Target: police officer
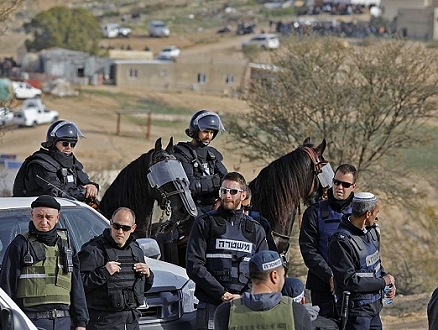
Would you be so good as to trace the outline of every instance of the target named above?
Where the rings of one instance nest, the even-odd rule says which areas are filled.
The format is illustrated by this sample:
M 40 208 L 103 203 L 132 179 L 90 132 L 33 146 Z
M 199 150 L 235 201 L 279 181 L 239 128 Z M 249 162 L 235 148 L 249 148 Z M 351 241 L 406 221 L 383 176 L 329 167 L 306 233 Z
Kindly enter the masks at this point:
M 285 275 L 288 269 L 284 266 L 281 256 L 275 251 L 260 251 L 251 258 L 249 264 L 249 273 L 252 283 L 251 292 L 243 292 L 241 299 L 233 299 L 222 304 L 217 308 L 214 319 L 215 330 L 242 329 L 283 329 L 306 330 L 311 329 L 311 318 L 304 306 L 294 301 L 292 297 L 282 296 L 281 290 L 285 281 Z
M 350 302 L 347 321 L 345 329 L 357 330 L 382 329 L 382 323 L 379 314 L 382 308 L 382 292 L 385 286 L 393 286 L 387 295 L 390 299 L 394 298 L 396 289 L 394 277 L 384 271 L 380 257 L 380 237 L 378 229 L 374 222 L 379 212 L 378 200 L 374 194 L 368 192 L 356 193 L 352 201 L 352 214 L 343 216 L 338 228 L 329 241 L 328 259 L 334 275 L 335 290 L 337 298 L 337 308 L 340 312 L 343 291 L 350 291 Z
M 96 199 L 98 194 L 99 185 L 91 181 L 83 169 L 83 166 L 72 153 L 77 143 L 79 138 L 84 138 L 84 136 L 77 126 L 72 122 L 64 120 L 60 120 L 51 124 L 47 132 L 46 141 L 41 143 L 42 148 L 26 158 L 17 174 L 14 182 L 13 193 L 14 197 L 27 196 L 38 196 L 44 194 L 63 197 L 72 197 L 83 202 L 87 198 Z
M 79 254 L 82 278 L 86 295 L 90 319 L 87 329 L 126 330 L 134 330 L 139 329 L 139 319 L 140 313 L 136 308 L 145 303 L 144 292 L 149 290 L 153 284 L 154 275 L 145 262 L 143 251 L 139 246 L 132 234 L 136 228 L 134 212 L 130 209 L 123 206 L 114 211 L 110 222 L 111 228 L 106 228 L 101 235 L 84 244 Z
M 217 198 L 221 182 L 227 171 L 222 162 L 223 158 L 222 154 L 210 145 L 219 132 L 225 131 L 220 118 L 216 113 L 205 110 L 200 110 L 193 115 L 185 132 L 192 140 L 188 142 L 180 142 L 174 147 L 176 159 L 180 160 L 190 182 L 190 188 L 194 200 L 198 208 L 198 214 L 204 213 L 211 210 Z
M 246 197 L 247 184 L 242 175 L 236 172 L 229 172 L 224 178 L 220 188 L 221 204 L 217 210 L 213 210 L 197 217 L 190 233 L 187 248 L 186 270 L 188 275 L 196 284 L 195 295 L 200 301 L 197 308 L 196 329 L 213 329 L 213 318 L 216 307 L 222 302 L 237 298 L 244 292 L 249 290 L 248 263 L 250 257 L 257 252 L 268 248 L 263 227 L 253 219 L 242 212 L 241 203 Z
M 70 244 L 67 236 L 57 230 L 56 226 L 60 217 L 60 205 L 54 197 L 43 194 L 31 203 L 31 219 L 28 232 L 17 235 L 7 248 L 4 256 L 0 276 L 0 285 L 3 289 L 18 305 L 38 328 L 50 330 L 70 330 L 72 324 L 78 330 L 84 330 L 88 320 L 88 315 L 84 291 L 80 276 L 79 261 Z
M 356 169 L 353 165 L 347 164 L 342 164 L 336 169 L 333 181 L 333 186 L 328 191 L 328 198 L 312 205 L 304 212 L 299 238 L 300 249 L 304 261 L 308 269 L 306 284 L 306 288 L 310 290 L 312 305 L 320 307 L 319 315 L 333 319 L 337 319 L 337 314 L 335 306 L 334 293 L 333 275 L 328 263 L 328 242 L 329 238 L 336 230 L 343 215 L 351 212 L 351 202 L 354 196 L 354 191 L 356 187 Z

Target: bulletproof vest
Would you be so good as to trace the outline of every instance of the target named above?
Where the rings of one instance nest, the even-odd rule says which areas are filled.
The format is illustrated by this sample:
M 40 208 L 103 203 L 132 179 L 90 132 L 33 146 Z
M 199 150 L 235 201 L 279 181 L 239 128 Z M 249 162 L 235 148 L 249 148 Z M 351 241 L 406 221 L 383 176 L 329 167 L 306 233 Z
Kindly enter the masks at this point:
M 340 212 L 335 211 L 329 204 L 328 200 L 323 200 L 318 203 L 317 211 L 319 240 L 318 241 L 318 250 L 320 254 L 321 254 L 325 261 L 328 261 L 328 244 L 330 237 L 334 234 L 337 229 L 341 219 L 344 214 L 351 213 L 351 206 Z
M 356 276 L 361 277 L 381 278 L 381 261 L 379 251 L 380 241 L 380 237 L 375 227 L 370 227 L 365 236 L 367 240 L 364 240 L 362 236 L 353 235 L 347 230 L 343 228 L 339 229 L 336 234 L 339 239 L 343 239 L 347 238 L 350 244 L 353 248 L 356 254 L 358 267 L 356 270 Z M 351 293 L 350 302 L 353 308 L 367 305 L 381 299 L 381 291 L 377 292 L 363 293 Z
M 231 293 L 241 293 L 247 288 L 249 281 L 249 261 L 251 257 L 255 252 L 256 234 L 256 222 L 243 214 L 239 224 L 232 224 L 218 215 L 209 215 L 211 224 L 211 229 L 210 238 L 207 243 L 206 258 L 206 266 L 210 273 Z
M 145 277 L 134 270 L 134 264 L 140 262 L 144 262 L 144 256 L 142 251 L 134 240 L 128 246 L 122 249 L 117 249 L 113 247 L 101 236 L 96 238 L 105 255 L 105 263 L 109 261 L 116 261 L 120 263 L 121 271 L 115 273 L 108 278 L 105 291 L 100 294 L 87 294 L 87 302 L 89 307 L 111 311 L 131 310 L 143 304 L 145 299 L 144 295 Z
M 220 155 L 214 148 L 207 146 L 202 148 L 197 148 L 188 143 L 178 143 L 174 148 L 176 157 L 181 160 L 183 159 L 193 167 L 193 173 L 194 179 L 190 177 L 190 188 L 196 205 L 206 205 L 210 206 L 213 205 L 216 199 L 220 185 L 220 181 L 219 173 L 215 173 L 217 169 L 216 164 L 217 162 L 222 160 Z M 210 211 L 211 207 L 208 208 Z
M 214 165 L 217 160 L 216 156 L 209 146 L 206 146 L 206 159 L 202 159 L 198 154 L 195 149 L 196 148 L 191 147 L 188 143 L 178 143 L 174 148 L 175 152 L 182 154 L 186 158 L 188 162 L 192 164 L 194 169 L 194 174 L 199 177 L 213 175 L 215 167 Z
M 37 196 L 47 193 L 41 188 L 41 184 L 44 185 L 43 181 L 36 183 L 40 179 L 36 177 L 32 177 L 29 173 L 29 167 L 33 164 L 37 164 L 43 167 L 48 173 L 48 180 L 51 184 L 60 190 L 54 189 L 54 196 L 66 197 L 62 195 L 64 193 L 78 200 L 83 201 L 85 200 L 85 189 L 78 187 L 79 183 L 88 181 L 88 177 L 83 170 L 82 164 L 74 157 L 73 168 L 68 168 L 62 167 L 62 165 L 49 155 L 47 151 L 43 149 L 41 149 L 25 159 L 15 179 L 13 191 L 15 196 Z
M 271 309 L 262 311 L 254 311 L 243 304 L 242 299 L 231 300 L 230 313 L 228 325 L 228 329 L 233 330 L 262 329 L 274 329 L 295 330 L 295 326 L 293 314 L 293 299 L 284 295 L 281 299 L 280 303 Z
M 67 272 L 63 271 L 63 259 L 64 257 L 60 251 L 60 246 L 67 243 L 66 239 L 59 237 L 56 246 L 49 246 L 37 240 L 35 236 L 26 233 L 21 234 L 30 245 L 30 252 L 34 262 L 30 265 L 23 265 L 17 286 L 16 298 L 23 298 L 23 306 L 30 307 L 45 304 L 63 304 L 70 305 L 71 277 L 71 272 Z M 60 242 L 61 240 L 65 243 Z

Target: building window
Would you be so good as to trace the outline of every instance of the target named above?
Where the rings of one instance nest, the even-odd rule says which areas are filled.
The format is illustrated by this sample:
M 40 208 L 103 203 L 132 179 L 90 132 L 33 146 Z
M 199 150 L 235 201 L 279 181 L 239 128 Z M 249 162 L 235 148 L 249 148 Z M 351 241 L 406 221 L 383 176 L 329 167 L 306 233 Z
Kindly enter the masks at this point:
M 137 79 L 138 77 L 138 70 L 136 69 L 129 69 L 128 78 L 131 79 Z
M 227 74 L 226 79 L 225 81 L 227 85 L 233 85 L 235 81 L 235 76 L 232 74 Z
M 200 84 L 206 84 L 206 74 L 198 73 L 197 83 L 198 82 Z
M 84 74 L 84 68 L 78 68 L 77 71 L 77 77 L 82 77 L 86 76 Z

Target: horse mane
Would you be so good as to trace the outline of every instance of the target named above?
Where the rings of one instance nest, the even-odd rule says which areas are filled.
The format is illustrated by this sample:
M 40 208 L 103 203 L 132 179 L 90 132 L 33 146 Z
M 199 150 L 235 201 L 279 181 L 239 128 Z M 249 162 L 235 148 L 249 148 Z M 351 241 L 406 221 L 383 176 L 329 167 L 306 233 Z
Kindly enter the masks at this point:
M 137 226 L 142 223 L 147 222 L 147 226 L 150 221 L 151 215 L 153 210 L 154 200 L 150 198 L 152 191 L 146 175 L 152 163 L 153 154 L 155 150 L 151 150 L 143 154 L 120 171 L 117 177 L 106 191 L 99 205 L 99 209 L 102 214 L 110 220 L 113 212 L 119 207 L 127 207 L 135 212 L 137 220 Z
M 261 213 L 270 223 L 273 229 L 281 233 L 278 228 L 289 230 L 293 224 L 292 220 L 296 212 L 296 209 L 302 199 L 307 198 L 311 189 L 314 175 L 310 158 L 306 154 L 303 149 L 300 147 L 291 152 L 271 162 L 267 167 L 263 168 L 255 179 L 250 182 L 249 186 L 252 193 L 252 204 L 254 209 Z

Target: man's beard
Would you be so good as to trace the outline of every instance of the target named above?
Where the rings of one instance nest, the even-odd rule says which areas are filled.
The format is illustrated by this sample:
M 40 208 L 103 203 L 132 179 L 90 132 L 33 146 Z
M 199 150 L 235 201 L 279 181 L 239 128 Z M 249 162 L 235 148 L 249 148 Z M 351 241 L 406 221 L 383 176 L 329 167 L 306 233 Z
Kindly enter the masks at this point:
M 232 211 L 238 209 L 240 202 L 240 200 L 228 200 L 222 199 L 221 203 L 222 207 L 226 210 Z

